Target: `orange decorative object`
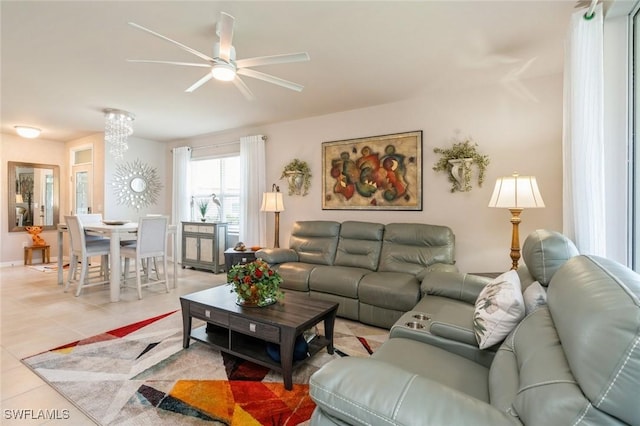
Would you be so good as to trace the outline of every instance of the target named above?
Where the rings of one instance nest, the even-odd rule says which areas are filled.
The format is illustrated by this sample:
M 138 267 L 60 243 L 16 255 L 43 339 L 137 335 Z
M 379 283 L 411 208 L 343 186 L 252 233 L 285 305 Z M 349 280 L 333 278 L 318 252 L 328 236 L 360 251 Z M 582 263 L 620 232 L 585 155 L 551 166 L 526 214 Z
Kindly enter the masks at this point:
M 31 235 L 33 243 L 33 246 L 43 246 L 47 245 L 46 241 L 38 235 L 42 232 L 43 228 L 42 226 L 26 226 L 25 228 L 27 232 Z
M 257 251 L 261 249 L 261 247 L 259 246 L 253 246 L 249 248 L 253 251 Z

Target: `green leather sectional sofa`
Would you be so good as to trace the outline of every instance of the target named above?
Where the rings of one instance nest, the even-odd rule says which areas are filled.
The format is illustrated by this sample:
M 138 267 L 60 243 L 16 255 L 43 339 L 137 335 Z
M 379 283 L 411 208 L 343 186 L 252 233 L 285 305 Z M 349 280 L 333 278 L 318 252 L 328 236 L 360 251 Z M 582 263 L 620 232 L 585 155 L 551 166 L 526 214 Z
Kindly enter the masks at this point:
M 271 265 L 283 278 L 282 289 L 304 292 L 314 297 L 339 302 L 338 316 L 389 329 L 405 312 L 412 309 L 420 299 L 422 279 L 431 271 L 457 271 L 454 254 L 455 238 L 451 229 L 445 226 L 413 223 L 393 223 L 385 225 L 377 223 L 352 221 L 339 222 L 331 221 L 299 221 L 294 224 L 288 248 L 260 249 L 255 255 Z
M 310 377 L 310 395 L 317 405 L 311 420 L 311 425 L 591 425 L 640 425 L 640 275 L 614 261 L 593 256 L 579 255 L 570 241 L 554 232 L 538 231 L 528 237 L 523 246 L 523 258 L 526 264 L 519 272 L 521 285 L 527 289 L 534 279 L 546 288 L 546 303 L 536 307 L 520 321 L 501 344 L 489 350 L 472 349 L 472 342 L 461 343 L 471 320 L 474 295 L 484 285 L 481 281 L 465 282 L 466 275 L 433 273 L 423 281 L 423 297 L 414 310 L 432 315 L 422 333 L 401 326 L 407 319 L 402 316 L 392 328 L 389 339 L 369 358 L 347 357 L 331 361 Z M 434 323 L 448 323 L 459 330 L 439 335 L 432 329 Z

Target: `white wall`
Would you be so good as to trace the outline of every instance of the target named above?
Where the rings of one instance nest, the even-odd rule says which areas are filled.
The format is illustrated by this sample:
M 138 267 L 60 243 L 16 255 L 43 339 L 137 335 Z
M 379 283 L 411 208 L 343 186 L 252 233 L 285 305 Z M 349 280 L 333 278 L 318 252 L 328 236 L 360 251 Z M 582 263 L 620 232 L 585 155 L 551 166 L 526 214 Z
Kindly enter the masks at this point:
M 170 202 L 171 196 L 171 176 L 167 174 L 167 145 L 159 142 L 129 136 L 128 142 L 129 148 L 126 152 L 125 157 L 117 162 L 108 153 L 104 155 L 104 212 L 103 217 L 112 220 L 126 220 L 137 221 L 138 217 L 150 214 L 171 214 Z M 138 209 L 124 205 L 118 204 L 116 196 L 112 186 L 117 164 L 127 164 L 132 165 L 136 160 L 155 169 L 161 185 L 156 203 L 152 205 Z M 108 151 L 108 147 L 104 148 Z
M 1 231 L 0 250 L 0 266 L 13 265 L 23 265 L 23 242 L 31 246 L 31 236 L 26 232 L 9 232 L 7 207 L 8 203 L 7 162 L 14 161 L 58 165 L 60 169 L 60 178 L 62 182 L 67 174 L 64 143 L 40 138 L 36 139 L 27 139 L 8 134 L 0 134 L 0 175 L 1 179 L 0 190 L 0 227 Z M 44 231 L 40 234 L 51 247 L 51 257 L 57 257 L 56 231 Z M 66 198 L 66 185 L 60 183 L 61 201 Z
M 274 124 L 175 142 L 172 146 L 196 146 L 235 140 L 242 135 L 263 134 L 267 136 L 267 184 L 276 183 L 284 189 L 286 210 L 280 216 L 280 246 L 287 246 L 293 222 L 300 220 L 359 220 L 383 223 L 398 222 L 415 222 L 450 226 L 456 235 L 456 258 L 460 270 L 468 272 L 500 271 L 509 269 L 511 262 L 509 256 L 511 237 L 510 212 L 486 207 L 496 178 L 516 171 L 523 175 L 536 175 L 546 205 L 544 209 L 530 209 L 523 212 L 520 228 L 521 244 L 530 232 L 539 228 L 562 230 L 562 172 L 561 168 L 562 108 L 562 75 L 554 75 L 524 82 L 539 102 L 526 101 L 515 97 L 500 85 L 460 93 L 453 88 L 445 88 L 439 93 L 391 104 L 283 123 Z M 321 210 L 322 142 L 403 132 L 423 130 L 423 211 L 365 211 Z M 450 193 L 446 175 L 431 170 L 437 159 L 432 148 L 450 146 L 450 141 L 458 129 L 462 135 L 470 135 L 479 145 L 479 150 L 491 158 L 484 186 L 467 193 Z M 308 162 L 313 174 L 310 192 L 306 197 L 286 195 L 286 182 L 279 180 L 283 166 L 296 157 Z M 268 214 L 268 242 L 273 245 L 273 214 Z

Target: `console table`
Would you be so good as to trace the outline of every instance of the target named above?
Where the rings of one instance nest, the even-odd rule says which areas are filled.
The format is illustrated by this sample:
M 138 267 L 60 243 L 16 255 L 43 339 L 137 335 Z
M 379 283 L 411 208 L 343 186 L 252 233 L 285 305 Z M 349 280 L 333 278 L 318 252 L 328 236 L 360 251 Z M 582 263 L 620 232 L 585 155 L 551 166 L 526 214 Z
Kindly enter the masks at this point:
M 224 253 L 227 243 L 227 223 L 221 222 L 185 222 L 182 222 L 182 268 L 188 266 L 199 269 L 210 270 L 217 274 L 224 269 Z

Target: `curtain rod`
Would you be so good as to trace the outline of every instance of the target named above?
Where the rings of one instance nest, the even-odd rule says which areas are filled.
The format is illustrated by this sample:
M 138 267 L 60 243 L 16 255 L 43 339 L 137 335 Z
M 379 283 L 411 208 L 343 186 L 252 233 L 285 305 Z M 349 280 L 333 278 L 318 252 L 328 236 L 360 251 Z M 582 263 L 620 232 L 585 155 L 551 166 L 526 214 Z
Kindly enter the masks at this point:
M 192 150 L 203 149 L 210 148 L 214 148 L 236 144 L 240 142 L 240 140 L 236 140 L 234 141 L 222 142 L 209 145 L 192 147 Z M 267 137 L 263 135 L 261 140 L 266 141 Z

